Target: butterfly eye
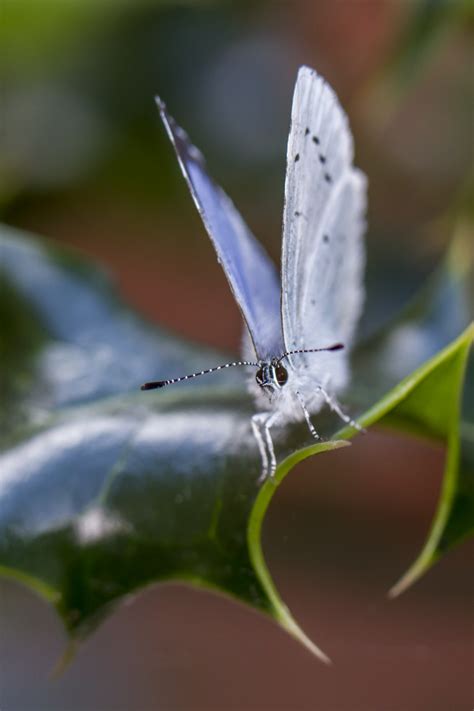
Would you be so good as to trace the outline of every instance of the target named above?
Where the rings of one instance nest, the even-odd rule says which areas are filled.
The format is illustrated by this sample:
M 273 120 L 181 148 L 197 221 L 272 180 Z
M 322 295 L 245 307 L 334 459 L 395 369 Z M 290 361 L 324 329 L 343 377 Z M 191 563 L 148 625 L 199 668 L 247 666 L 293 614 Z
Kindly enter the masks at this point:
M 282 386 L 286 383 L 288 379 L 288 375 L 287 371 L 283 365 L 279 364 L 275 367 L 274 371 L 278 385 Z

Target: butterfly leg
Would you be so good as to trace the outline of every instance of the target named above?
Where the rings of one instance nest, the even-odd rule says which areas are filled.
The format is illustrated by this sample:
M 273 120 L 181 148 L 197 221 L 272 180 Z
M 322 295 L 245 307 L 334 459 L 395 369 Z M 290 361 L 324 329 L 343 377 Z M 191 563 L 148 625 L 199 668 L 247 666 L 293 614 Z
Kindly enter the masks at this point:
M 265 436 L 269 458 L 270 467 L 269 474 L 270 478 L 273 479 L 276 471 L 277 465 L 275 452 L 273 442 L 270 431 L 270 429 L 277 421 L 279 416 L 279 412 L 274 412 L 268 417 L 264 420 L 263 424 L 263 428 Z M 264 478 L 260 477 L 260 482 L 266 478 L 266 474 Z
M 366 430 L 362 427 L 343 411 L 340 404 L 334 396 L 329 394 L 322 386 L 318 386 L 318 390 L 322 395 L 330 409 L 334 412 L 346 423 L 354 428 L 360 432 L 366 432 Z
M 257 413 L 251 417 L 251 424 L 254 436 L 257 442 L 261 458 L 262 467 L 262 471 L 258 481 L 259 483 L 264 481 L 267 477 L 268 473 L 268 459 L 267 448 L 264 437 L 262 436 L 261 427 L 263 427 L 265 419 L 268 419 L 268 413 Z
M 311 434 L 316 440 L 320 440 L 321 438 L 310 419 L 310 415 L 303 398 L 299 392 L 295 391 L 296 396 L 300 404 L 304 414 L 304 416 Z

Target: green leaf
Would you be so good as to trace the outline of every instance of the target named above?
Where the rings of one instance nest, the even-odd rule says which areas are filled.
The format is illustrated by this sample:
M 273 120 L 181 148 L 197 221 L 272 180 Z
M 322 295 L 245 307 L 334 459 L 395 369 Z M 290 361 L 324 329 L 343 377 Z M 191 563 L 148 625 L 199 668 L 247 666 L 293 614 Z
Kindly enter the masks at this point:
M 474 335 L 474 329 L 472 325 L 453 345 L 427 364 L 429 369 L 419 389 L 418 397 L 409 396 L 395 415 L 422 428 L 434 437 L 440 437 L 447 445 L 447 452 L 443 484 L 438 507 L 426 542 L 417 559 L 390 592 L 392 597 L 404 591 L 419 578 L 448 550 L 474 531 L 474 461 L 473 412 L 463 408 L 464 420 L 460 418 L 463 382 L 470 349 Z M 472 388 L 473 376 L 471 361 L 471 372 L 466 381 Z
M 318 417 L 318 427 L 328 441 L 310 445 L 306 426 L 300 425 L 277 432 L 278 466 L 276 481 L 257 486 L 261 463 L 248 420 L 254 409 L 245 389 L 245 375 L 236 370 L 160 392 L 143 394 L 138 388 L 144 378 L 179 375 L 225 361 L 227 356 L 189 345 L 142 321 L 118 301 L 104 276 L 77 258 L 6 228 L 1 232 L 2 306 L 7 339 L 1 349 L 4 357 L 3 452 L 0 463 L 0 573 L 26 583 L 56 607 L 72 639 L 80 640 L 123 599 L 146 586 L 160 581 L 178 580 L 220 591 L 268 615 L 323 660 L 328 658 L 305 636 L 278 595 L 264 561 L 259 537 L 264 515 L 279 482 L 301 459 L 346 445 L 353 432 L 327 413 Z M 354 360 L 353 390 L 347 395 L 361 413 L 359 420 L 366 427 L 380 421 L 445 441 L 449 451 L 443 493 L 429 542 L 408 578 L 409 582 L 469 531 L 473 498 L 468 489 L 472 478 L 472 444 L 459 456 L 459 404 L 467 352 L 472 339 L 472 327 L 452 341 L 467 318 L 458 264 L 450 257 L 423 295 L 418 307 L 411 307 L 393 327 L 360 348 Z M 404 333 L 410 335 L 411 348 L 399 362 Z M 417 369 L 396 385 L 405 367 Z

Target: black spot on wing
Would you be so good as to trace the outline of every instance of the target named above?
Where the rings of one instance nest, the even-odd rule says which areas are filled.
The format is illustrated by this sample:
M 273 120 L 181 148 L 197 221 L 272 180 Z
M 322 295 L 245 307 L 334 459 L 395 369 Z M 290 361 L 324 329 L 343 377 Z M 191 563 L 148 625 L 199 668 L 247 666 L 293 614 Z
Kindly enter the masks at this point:
M 324 243 L 328 243 L 329 241 L 329 235 L 325 234 L 324 234 L 322 239 Z
M 320 143 L 319 138 L 317 136 L 313 135 L 312 137 L 312 141 L 317 145 L 321 144 Z
M 323 164 L 327 163 L 326 162 L 326 158 L 323 154 L 319 154 L 319 161 Z
M 329 173 L 325 173 L 324 176 L 325 181 L 328 183 L 332 183 L 332 178 Z
M 305 130 L 305 134 L 303 135 L 307 136 L 310 132 L 310 129 L 307 127 Z
M 297 153 L 294 158 L 294 161 L 295 163 L 299 161 L 300 157 L 300 155 L 301 154 Z

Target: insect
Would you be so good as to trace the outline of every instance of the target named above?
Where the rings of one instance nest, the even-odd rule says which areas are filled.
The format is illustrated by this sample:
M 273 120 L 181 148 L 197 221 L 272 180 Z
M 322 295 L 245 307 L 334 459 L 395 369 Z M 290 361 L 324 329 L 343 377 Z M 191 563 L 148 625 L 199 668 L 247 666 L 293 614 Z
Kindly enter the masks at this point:
M 305 419 L 313 438 L 320 438 L 310 418 L 326 405 L 354 428 L 361 428 L 343 412 L 335 395 L 347 385 L 349 378 L 349 352 L 363 304 L 364 235 L 367 185 L 365 175 L 353 166 L 353 142 L 347 118 L 333 90 L 313 69 L 304 66 L 299 69 L 294 92 L 288 145 L 280 279 L 273 264 L 228 197 L 209 175 L 202 155 L 168 113 L 165 104 L 157 97 L 158 108 L 194 201 L 213 244 L 245 323 L 242 360 L 217 366 L 181 377 L 144 383 L 143 390 L 159 388 L 237 365 L 247 367 L 251 374 L 249 385 L 258 409 L 251 419 L 251 426 L 261 455 L 262 469 L 260 481 L 274 476 L 277 465 L 271 430 L 274 426 Z

